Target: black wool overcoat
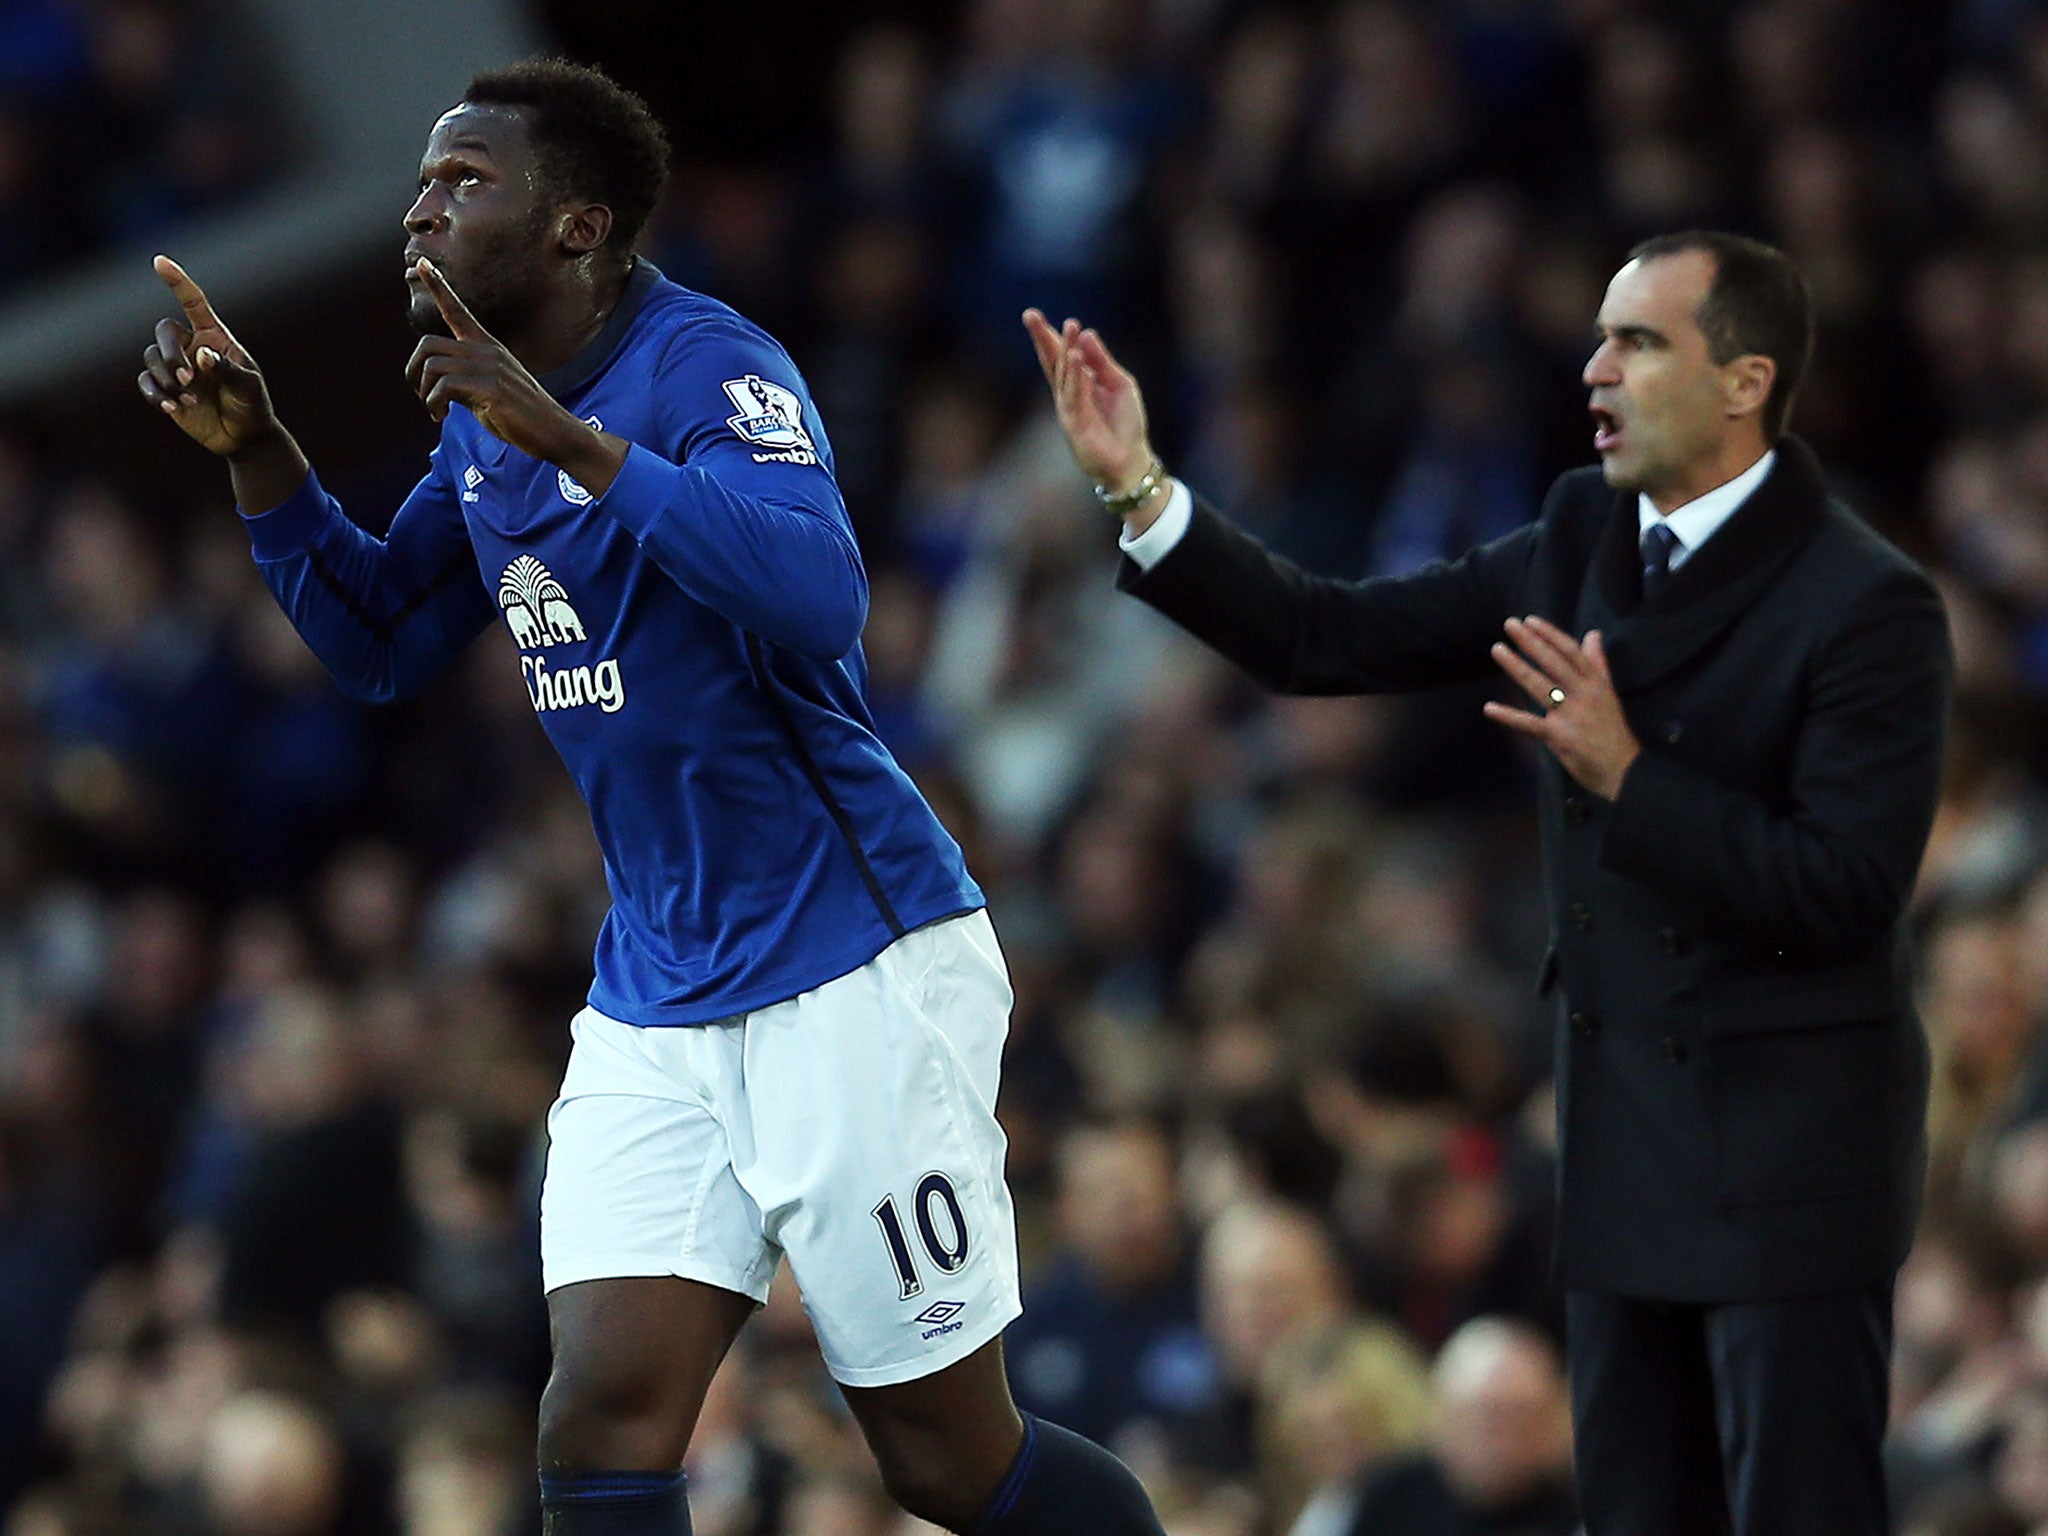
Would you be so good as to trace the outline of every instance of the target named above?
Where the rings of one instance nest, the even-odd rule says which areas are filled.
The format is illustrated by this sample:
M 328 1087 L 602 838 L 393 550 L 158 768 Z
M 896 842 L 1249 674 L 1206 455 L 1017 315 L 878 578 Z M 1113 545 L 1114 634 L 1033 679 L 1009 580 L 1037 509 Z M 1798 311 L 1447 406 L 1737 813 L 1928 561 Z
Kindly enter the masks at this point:
M 1625 711 L 1643 749 L 1612 803 L 1583 789 L 1544 753 L 1538 807 L 1553 941 L 1538 986 L 1557 997 L 1556 1072 L 1560 1137 L 1558 1275 L 1563 1286 L 1707 1304 L 1813 1294 L 1884 1282 L 1911 1243 L 1922 1173 L 1929 1056 L 1910 990 L 1903 915 L 1936 807 L 1952 666 L 1944 609 L 1926 574 L 1829 494 L 1811 450 L 1787 438 L 1766 481 L 1648 602 L 1641 599 L 1636 495 L 1611 491 L 1596 468 L 1561 476 L 1534 522 L 1463 556 L 1398 577 L 1345 582 L 1302 573 L 1199 503 L 1187 536 L 1149 572 L 1125 560 L 1118 582 L 1278 692 L 1303 694 L 1403 692 L 1500 675 L 1488 654 L 1509 616 L 1542 615 L 1575 634 L 1600 629 Z

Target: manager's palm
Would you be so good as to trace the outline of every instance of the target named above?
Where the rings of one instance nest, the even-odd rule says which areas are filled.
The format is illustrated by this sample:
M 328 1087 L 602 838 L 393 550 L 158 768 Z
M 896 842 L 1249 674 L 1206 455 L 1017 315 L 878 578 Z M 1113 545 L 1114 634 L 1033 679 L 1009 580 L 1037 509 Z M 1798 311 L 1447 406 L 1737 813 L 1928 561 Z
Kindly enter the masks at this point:
M 1056 332 L 1036 308 L 1025 312 L 1025 324 L 1052 392 L 1058 420 L 1078 466 L 1099 484 L 1123 488 L 1145 473 L 1152 458 L 1141 390 L 1135 377 L 1117 362 L 1097 333 L 1070 320 Z

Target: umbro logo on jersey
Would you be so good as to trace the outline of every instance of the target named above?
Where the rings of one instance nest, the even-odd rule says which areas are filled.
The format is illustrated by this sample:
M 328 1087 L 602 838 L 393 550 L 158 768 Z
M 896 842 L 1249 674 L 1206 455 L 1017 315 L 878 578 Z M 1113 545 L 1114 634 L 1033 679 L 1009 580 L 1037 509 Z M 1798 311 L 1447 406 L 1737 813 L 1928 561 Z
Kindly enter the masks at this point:
M 819 461 L 814 443 L 802 423 L 802 404 L 793 391 L 751 373 L 738 379 L 725 381 L 722 387 L 739 413 L 728 419 L 728 425 L 745 441 L 767 451 L 751 455 L 756 463 L 780 462 L 815 466 Z
M 464 488 L 460 498 L 467 503 L 474 503 L 480 499 L 478 489 L 484 478 L 482 472 L 473 464 L 465 469 L 463 477 Z
M 498 604 L 522 653 L 586 641 L 586 630 L 562 585 L 535 556 L 521 555 L 505 568 L 497 591 Z M 618 660 L 608 658 L 591 665 L 551 668 L 545 656 L 521 654 L 521 668 L 531 702 L 538 713 L 595 704 L 605 713 L 616 713 L 626 702 Z
M 965 1308 L 965 1304 L 957 1301 L 939 1301 L 928 1307 L 911 1321 L 917 1324 L 927 1325 L 921 1335 L 921 1339 L 928 1340 L 959 1330 L 964 1324 L 954 1320 Z

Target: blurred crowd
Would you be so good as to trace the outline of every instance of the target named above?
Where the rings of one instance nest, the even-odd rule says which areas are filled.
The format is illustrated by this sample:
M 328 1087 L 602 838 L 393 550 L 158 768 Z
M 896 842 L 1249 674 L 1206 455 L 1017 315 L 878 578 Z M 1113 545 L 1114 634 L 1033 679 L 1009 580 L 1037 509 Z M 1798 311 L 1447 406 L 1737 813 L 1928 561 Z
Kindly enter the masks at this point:
M 685 163 L 648 248 L 670 274 L 730 301 L 784 338 L 815 389 L 869 563 L 866 644 L 878 725 L 962 841 L 989 896 L 1018 990 L 1002 1102 L 1029 1278 L 1008 1354 L 1024 1404 L 1112 1445 L 1147 1479 L 1175 1536 L 1568 1536 L 1576 1527 L 1550 1247 L 1550 1021 L 1530 982 L 1545 940 L 1526 762 L 1463 692 L 1405 700 L 1272 700 L 1112 590 L 1113 534 L 1064 455 L 1015 314 L 1026 302 L 1097 324 L 1145 381 L 1167 463 L 1281 549 L 1333 574 L 1402 571 L 1527 520 L 1553 474 L 1592 458 L 1579 373 L 1604 280 L 1635 238 L 1701 223 L 1758 232 L 1792 252 L 1817 293 L 1822 349 L 1794 421 L 1867 517 L 1940 573 L 1961 664 L 1947 786 L 1917 901 L 1921 999 L 1936 1063 L 1926 1227 L 1899 1285 L 1891 1474 L 1908 1536 L 2039 1536 L 2048 1531 L 2048 605 L 2048 11 L 2025 0 L 1441 0 L 964 0 L 952 24 L 858 28 L 839 60 L 831 138 L 798 163 Z M 154 504 L 16 429 L 0 435 L 0 1530 L 11 1536 L 512 1536 L 536 1529 L 530 1435 L 547 1353 L 533 1223 L 542 1131 L 605 896 L 586 818 L 530 714 L 507 635 L 493 634 L 419 700 L 374 712 L 341 701 L 259 586 L 222 485 Z M 722 1371 L 688 1461 L 699 1536 L 905 1536 L 816 1358 L 787 1276 Z M 183 6 L 0 0 L 0 34 L 72 40 L 5 63 L 80 101 L 163 57 L 108 18 L 183 18 Z M 0 96 L 0 211 L 30 171 L 77 155 L 61 124 Z M 65 183 L 104 209 L 121 201 L 90 174 Z
M 233 0 L 0 0 L 0 295 L 111 247 L 149 241 L 197 214 L 224 208 L 262 184 L 288 140 L 279 104 L 264 89 L 271 76 L 260 67 L 247 30 L 233 25 Z

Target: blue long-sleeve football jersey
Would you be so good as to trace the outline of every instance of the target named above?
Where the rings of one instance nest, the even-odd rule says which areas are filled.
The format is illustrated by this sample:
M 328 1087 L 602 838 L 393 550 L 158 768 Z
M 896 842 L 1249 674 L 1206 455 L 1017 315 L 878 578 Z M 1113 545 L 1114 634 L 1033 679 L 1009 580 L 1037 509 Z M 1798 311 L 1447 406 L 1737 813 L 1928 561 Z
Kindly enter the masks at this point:
M 350 696 L 380 701 L 407 695 L 494 622 L 506 623 L 518 647 L 527 694 L 589 807 L 613 899 L 596 946 L 592 1007 L 634 1025 L 690 1025 L 777 1003 L 861 966 L 907 930 L 984 904 L 955 843 L 876 735 L 865 698 L 866 579 L 814 405 L 790 357 L 756 325 L 639 262 L 600 337 L 541 383 L 575 415 L 634 444 L 610 489 L 595 498 L 565 473 L 496 439 L 461 405 L 449 409 L 430 468 L 380 540 L 353 525 L 312 475 L 288 501 L 247 519 L 260 571 L 301 634 Z

